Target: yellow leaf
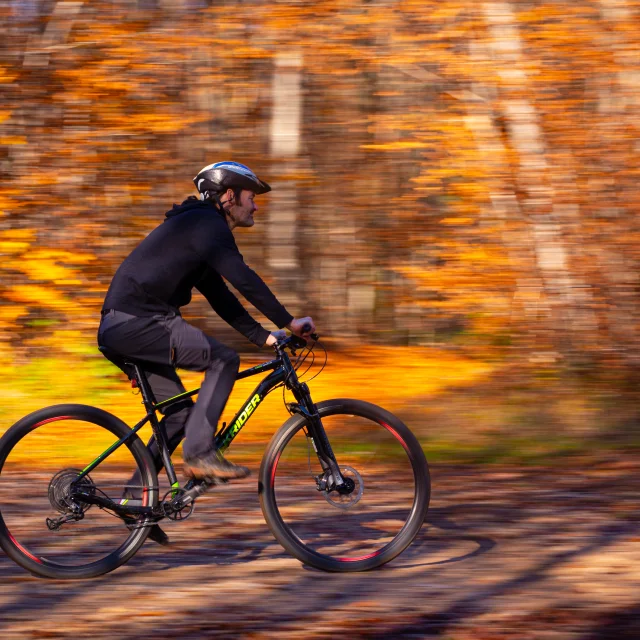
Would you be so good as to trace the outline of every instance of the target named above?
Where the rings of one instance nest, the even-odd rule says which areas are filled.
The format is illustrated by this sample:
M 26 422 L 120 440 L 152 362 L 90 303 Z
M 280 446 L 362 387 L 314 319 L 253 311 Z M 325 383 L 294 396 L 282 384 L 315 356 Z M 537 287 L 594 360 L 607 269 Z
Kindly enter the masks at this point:
M 15 240 L 33 240 L 35 236 L 35 230 L 30 228 L 25 228 L 23 229 L 13 229 L 2 231 L 0 231 L 0 238 L 3 238 Z
M 360 148 L 370 150 L 393 151 L 402 151 L 407 149 L 422 148 L 426 148 L 430 145 L 421 142 L 405 141 L 395 141 L 390 143 L 374 144 L 360 145 Z
M 473 218 L 453 217 L 449 218 L 441 219 L 440 223 L 447 225 L 461 225 L 472 224 L 475 222 Z
M 70 311 L 75 306 L 66 297 L 51 287 L 30 284 L 28 285 L 18 285 L 11 287 L 6 291 L 5 296 L 11 300 L 32 306 L 49 307 L 61 311 Z
M 21 252 L 29 248 L 29 242 L 7 241 L 0 241 L 0 253 L 16 253 Z
M 0 323 L 6 322 L 7 323 L 13 323 L 20 316 L 26 314 L 28 310 L 27 307 L 20 305 L 0 305 Z
M 24 136 L 8 136 L 0 138 L 0 145 L 20 145 L 27 144 L 27 138 Z
M 4 67 L 0 67 L 0 84 L 9 84 L 13 82 L 18 76 L 15 74 L 9 74 Z

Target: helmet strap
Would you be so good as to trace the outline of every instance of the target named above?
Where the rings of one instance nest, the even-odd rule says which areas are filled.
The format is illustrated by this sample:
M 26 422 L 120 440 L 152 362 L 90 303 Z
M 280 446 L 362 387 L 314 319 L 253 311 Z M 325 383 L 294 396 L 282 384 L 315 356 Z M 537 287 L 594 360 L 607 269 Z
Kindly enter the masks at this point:
M 226 212 L 222 203 L 220 199 L 217 194 L 216 196 L 215 193 L 212 197 L 217 208 L 218 212 L 225 216 L 227 212 Z

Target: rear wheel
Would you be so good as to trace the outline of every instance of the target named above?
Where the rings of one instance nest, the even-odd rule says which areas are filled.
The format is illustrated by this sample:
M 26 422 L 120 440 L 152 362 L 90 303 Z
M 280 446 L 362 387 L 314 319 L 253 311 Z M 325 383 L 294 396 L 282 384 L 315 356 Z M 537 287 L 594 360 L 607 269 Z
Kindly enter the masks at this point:
M 11 427 L 0 440 L 0 545 L 9 557 L 29 571 L 40 576 L 59 579 L 91 578 L 111 571 L 129 560 L 142 545 L 148 534 L 149 520 L 139 520 L 130 530 L 121 519 L 95 505 L 74 501 L 71 497 L 71 486 L 80 472 L 112 445 L 132 431 L 126 424 L 111 414 L 90 406 L 69 404 L 48 407 L 30 414 Z M 140 495 L 145 506 L 155 506 L 158 502 L 157 475 L 147 449 L 135 434 L 79 482 L 83 491 L 119 502 L 134 473 L 138 471 L 141 478 L 139 488 L 133 490 Z M 68 521 L 54 531 L 47 525 L 68 517 Z
M 396 557 L 415 539 L 425 518 L 430 498 L 430 480 L 427 462 L 418 440 L 399 419 L 378 406 L 358 400 L 339 399 L 318 403 L 318 408 L 324 428 L 345 481 L 342 491 L 318 490 L 318 483 L 325 479 L 309 435 L 307 418 L 297 415 L 288 420 L 274 436 L 265 453 L 260 471 L 260 498 L 264 516 L 276 539 L 293 555 L 306 564 L 328 571 L 362 571 L 378 567 Z

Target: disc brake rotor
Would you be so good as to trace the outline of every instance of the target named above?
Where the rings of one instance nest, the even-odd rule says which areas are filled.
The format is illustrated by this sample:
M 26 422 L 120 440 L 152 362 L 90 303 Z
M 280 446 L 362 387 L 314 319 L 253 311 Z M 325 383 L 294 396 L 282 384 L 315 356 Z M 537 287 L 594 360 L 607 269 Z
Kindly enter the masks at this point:
M 340 471 L 345 481 L 353 482 L 353 489 L 348 493 L 340 493 L 337 489 L 330 492 L 324 491 L 322 493 L 326 500 L 334 506 L 343 509 L 348 509 L 353 507 L 362 497 L 364 489 L 364 484 L 361 476 L 354 468 L 347 466 L 342 466 Z

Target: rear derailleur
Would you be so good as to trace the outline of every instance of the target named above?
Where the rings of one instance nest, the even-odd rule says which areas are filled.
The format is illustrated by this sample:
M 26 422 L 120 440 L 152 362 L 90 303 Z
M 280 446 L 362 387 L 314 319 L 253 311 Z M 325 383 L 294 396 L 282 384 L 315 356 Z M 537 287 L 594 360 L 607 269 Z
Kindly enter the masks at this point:
M 73 513 L 56 518 L 46 518 L 46 525 L 50 531 L 56 531 L 60 529 L 62 525 L 68 522 L 73 521 L 78 521 L 84 519 L 84 511 L 78 511 L 80 512 Z

